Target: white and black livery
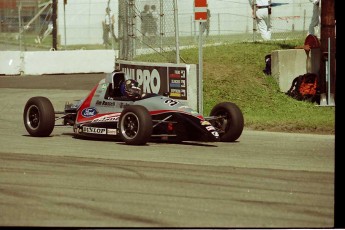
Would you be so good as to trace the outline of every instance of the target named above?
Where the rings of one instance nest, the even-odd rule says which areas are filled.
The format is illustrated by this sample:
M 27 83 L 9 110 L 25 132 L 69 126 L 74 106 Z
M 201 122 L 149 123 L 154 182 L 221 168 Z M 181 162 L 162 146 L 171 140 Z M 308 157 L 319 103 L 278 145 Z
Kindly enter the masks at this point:
M 66 103 L 64 112 L 56 112 L 49 98 L 38 96 L 30 98 L 25 105 L 23 116 L 25 128 L 31 136 L 40 137 L 50 136 L 56 126 L 71 126 L 76 136 L 96 138 L 111 138 L 115 140 L 122 141 L 130 145 L 144 145 L 148 142 L 158 140 L 179 142 L 186 141 L 214 142 L 218 141 L 227 142 L 234 142 L 239 138 L 243 130 L 244 124 L 243 114 L 236 104 L 229 102 L 223 102 L 214 106 L 207 118 L 203 116 L 188 106 L 185 102 L 170 98 L 167 94 L 162 95 L 151 93 L 142 95 L 140 88 L 134 80 L 128 79 L 125 73 L 114 71 L 99 82 L 84 99 L 78 101 L 74 104 Z

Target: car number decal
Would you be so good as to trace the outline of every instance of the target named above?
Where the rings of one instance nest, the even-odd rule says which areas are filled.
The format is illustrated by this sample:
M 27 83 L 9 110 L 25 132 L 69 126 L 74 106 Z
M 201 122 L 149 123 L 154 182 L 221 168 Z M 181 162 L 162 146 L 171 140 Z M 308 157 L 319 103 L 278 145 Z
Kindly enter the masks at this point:
M 213 131 L 212 133 L 215 137 L 219 137 L 219 133 L 217 131 Z
M 169 105 L 170 106 L 174 106 L 179 103 L 179 101 L 172 99 L 168 99 L 164 101 L 164 103 Z

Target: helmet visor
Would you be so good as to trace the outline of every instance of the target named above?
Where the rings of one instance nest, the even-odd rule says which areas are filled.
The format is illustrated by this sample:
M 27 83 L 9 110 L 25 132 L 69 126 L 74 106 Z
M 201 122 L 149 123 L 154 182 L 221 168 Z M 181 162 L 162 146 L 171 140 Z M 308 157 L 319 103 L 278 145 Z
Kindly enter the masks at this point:
M 126 92 L 128 96 L 132 97 L 136 97 L 141 95 L 141 88 L 139 86 L 138 82 L 134 81 L 132 81 L 128 84 L 126 84 Z

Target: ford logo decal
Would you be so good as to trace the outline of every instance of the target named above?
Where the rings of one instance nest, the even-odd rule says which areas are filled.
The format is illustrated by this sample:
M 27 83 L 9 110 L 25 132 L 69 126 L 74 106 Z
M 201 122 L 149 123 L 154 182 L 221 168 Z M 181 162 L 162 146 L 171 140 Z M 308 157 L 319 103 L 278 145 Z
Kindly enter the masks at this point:
M 96 115 L 97 114 L 97 110 L 95 108 L 91 107 L 92 108 L 86 108 L 82 110 L 82 116 L 85 117 L 92 117 Z

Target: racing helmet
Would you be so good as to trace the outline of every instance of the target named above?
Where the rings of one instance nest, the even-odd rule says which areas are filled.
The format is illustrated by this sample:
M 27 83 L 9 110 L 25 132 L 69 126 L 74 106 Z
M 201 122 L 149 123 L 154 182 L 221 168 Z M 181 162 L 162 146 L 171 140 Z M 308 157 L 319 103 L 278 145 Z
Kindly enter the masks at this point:
M 142 94 L 141 89 L 139 86 L 138 82 L 132 79 L 128 79 L 121 83 L 120 90 L 123 96 L 125 96 L 129 98 L 139 98 L 141 95 Z

